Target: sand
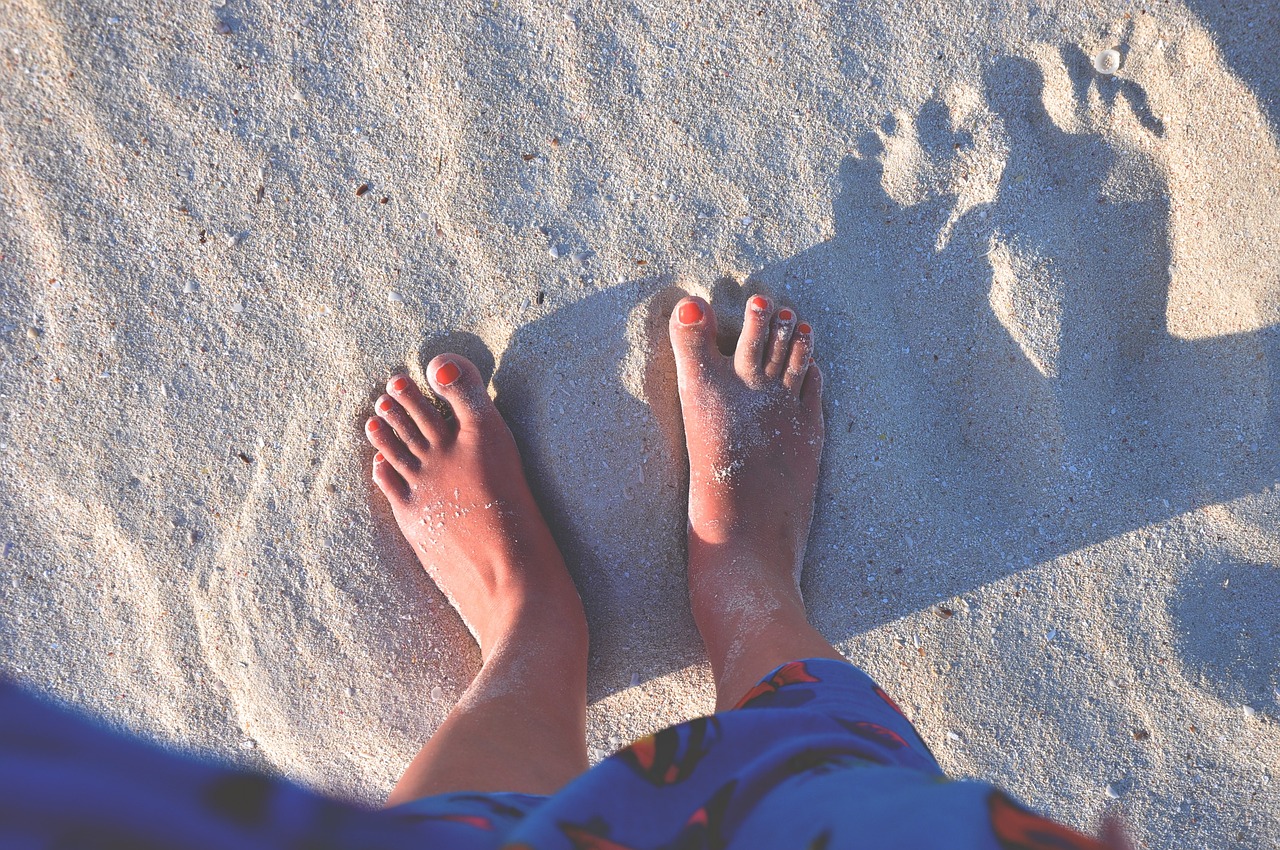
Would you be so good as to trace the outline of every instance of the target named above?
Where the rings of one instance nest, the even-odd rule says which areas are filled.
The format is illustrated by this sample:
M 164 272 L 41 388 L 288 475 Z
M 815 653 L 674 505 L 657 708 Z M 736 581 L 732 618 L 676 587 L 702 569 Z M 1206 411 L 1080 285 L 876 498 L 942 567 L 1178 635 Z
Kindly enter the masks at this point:
M 731 325 L 750 292 L 768 291 L 813 322 L 827 379 L 828 449 L 803 584 L 815 624 L 900 700 L 950 773 L 989 778 L 1065 822 L 1093 829 L 1109 804 L 1124 812 L 1141 847 L 1264 847 L 1280 836 L 1280 471 L 1275 406 L 1280 335 L 1280 13 L 1268 0 L 847 2 L 544 5 L 507 2 L 435 10 L 352 3 L 100 4 L 16 0 L 0 5 L 0 635 L 4 674 L 137 733 L 375 804 L 457 699 L 480 661 L 465 629 L 417 565 L 370 480 L 361 423 L 385 378 L 449 348 L 473 357 L 491 379 L 587 605 L 593 637 L 589 744 L 595 759 L 634 737 L 712 709 L 709 676 L 683 591 L 684 469 L 664 312 L 681 290 L 706 295 Z M 1122 55 L 1114 78 L 1093 71 L 1092 55 L 1110 47 Z

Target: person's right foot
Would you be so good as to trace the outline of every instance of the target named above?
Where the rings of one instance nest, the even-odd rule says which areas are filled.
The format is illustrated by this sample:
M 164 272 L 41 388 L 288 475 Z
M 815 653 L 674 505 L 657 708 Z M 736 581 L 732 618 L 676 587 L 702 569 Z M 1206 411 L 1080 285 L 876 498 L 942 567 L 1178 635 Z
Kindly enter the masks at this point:
M 690 467 L 689 518 L 689 583 L 692 608 L 715 670 L 722 708 L 737 698 L 773 665 L 808 655 L 832 655 L 835 651 L 808 626 L 799 589 L 799 577 L 813 511 L 824 432 L 821 402 L 822 376 L 811 356 L 814 332 L 789 309 L 779 309 L 763 295 L 748 299 L 743 330 L 732 357 L 721 354 L 716 345 L 716 319 L 706 302 L 699 298 L 683 298 L 672 313 L 670 326 Z
M 747 551 L 758 555 L 773 572 L 793 583 L 798 577 L 813 510 L 823 434 L 821 373 L 812 358 L 812 329 L 787 308 L 775 310 L 768 298 L 758 295 L 748 300 L 743 330 L 732 358 L 721 354 L 716 345 L 716 320 L 707 303 L 697 298 L 683 299 L 672 313 L 671 331 L 690 467 L 689 521 L 691 535 L 704 543 Z

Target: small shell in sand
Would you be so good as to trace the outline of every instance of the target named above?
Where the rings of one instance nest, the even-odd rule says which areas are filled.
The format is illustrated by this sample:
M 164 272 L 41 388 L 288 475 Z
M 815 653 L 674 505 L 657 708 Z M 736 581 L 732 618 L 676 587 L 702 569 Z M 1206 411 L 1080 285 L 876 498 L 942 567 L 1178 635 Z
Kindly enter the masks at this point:
M 1121 62 L 1121 55 L 1117 50 L 1108 48 L 1100 51 L 1093 58 L 1093 64 L 1094 68 L 1098 73 L 1109 76 L 1117 73 L 1120 68 Z

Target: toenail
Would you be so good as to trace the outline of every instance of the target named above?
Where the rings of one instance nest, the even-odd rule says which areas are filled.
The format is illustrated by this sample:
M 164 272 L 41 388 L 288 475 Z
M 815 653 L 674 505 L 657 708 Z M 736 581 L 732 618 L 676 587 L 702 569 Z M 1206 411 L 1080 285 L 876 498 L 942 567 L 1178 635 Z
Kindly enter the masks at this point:
M 760 296 L 756 296 L 750 299 L 750 303 L 753 308 L 759 311 L 765 311 L 768 307 L 768 301 L 764 298 Z
M 788 309 L 784 309 L 778 313 L 778 317 L 780 321 L 789 322 L 794 318 L 794 313 Z
M 695 324 L 703 318 L 704 314 L 702 307 L 696 302 L 688 302 L 680 306 L 678 313 L 678 318 L 681 323 L 687 325 Z
M 407 388 L 409 383 L 406 378 L 401 377 L 396 379 L 391 386 L 392 391 L 397 393 L 402 392 Z
M 374 457 L 374 463 L 381 463 L 385 462 L 385 458 L 382 452 L 377 452 Z
M 376 419 L 372 419 L 367 424 L 367 429 L 372 432 L 377 431 L 380 427 L 380 421 Z
M 438 384 L 442 386 L 447 386 L 452 384 L 460 377 L 461 371 L 459 367 L 451 361 L 447 361 L 435 372 L 435 379 Z
M 392 408 L 392 402 L 388 399 L 384 399 L 380 401 L 378 406 L 381 411 L 386 412 L 390 411 Z
M 810 325 L 806 323 L 802 323 L 797 327 L 797 331 L 802 334 L 807 334 L 811 333 L 812 329 Z

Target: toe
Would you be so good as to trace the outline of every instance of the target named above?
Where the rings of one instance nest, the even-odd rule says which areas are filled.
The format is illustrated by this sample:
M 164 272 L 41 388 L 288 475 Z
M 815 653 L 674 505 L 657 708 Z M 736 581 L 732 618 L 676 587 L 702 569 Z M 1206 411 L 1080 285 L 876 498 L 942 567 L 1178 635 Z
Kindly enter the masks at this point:
M 387 385 L 387 391 L 408 413 L 422 435 L 430 442 L 437 443 L 442 441 L 451 434 L 452 428 L 432 402 L 424 394 L 415 382 L 405 374 L 394 375 Z
M 783 374 L 788 364 L 793 334 L 796 322 L 796 317 L 794 311 L 787 309 L 782 309 L 777 313 L 772 324 L 772 329 L 764 371 L 767 378 L 776 379 Z
M 410 496 L 410 488 L 403 476 L 393 468 L 382 452 L 377 452 L 373 461 L 373 479 L 388 500 L 395 506 L 407 501 Z
M 424 457 L 429 447 L 427 441 L 403 406 L 388 395 L 382 395 L 375 404 L 377 415 L 392 427 L 401 441 L 414 454 L 420 458 Z
M 705 300 L 697 297 L 688 297 L 678 302 L 670 317 L 669 331 L 676 362 L 678 381 L 682 384 L 690 378 L 698 375 L 710 368 L 721 356 L 716 346 L 716 323 L 714 313 Z
M 782 376 L 783 383 L 789 389 L 798 394 L 801 390 L 809 367 L 813 349 L 813 334 L 811 326 L 801 321 L 796 327 L 793 335 L 786 369 Z
M 414 471 L 419 467 L 419 460 L 400 439 L 392 428 L 380 418 L 371 418 L 366 422 L 365 431 L 370 443 L 382 453 L 390 464 L 403 476 Z
M 773 314 L 773 306 L 768 299 L 760 295 L 755 295 L 748 299 L 743 324 L 743 329 L 735 349 L 734 360 L 735 369 L 742 378 L 758 377 L 761 373 L 769 343 L 771 318 Z
M 486 384 L 476 366 L 466 358 L 454 353 L 438 355 L 427 366 L 427 376 L 433 391 L 449 405 L 456 419 L 459 431 L 481 431 L 503 422 L 488 392 Z

